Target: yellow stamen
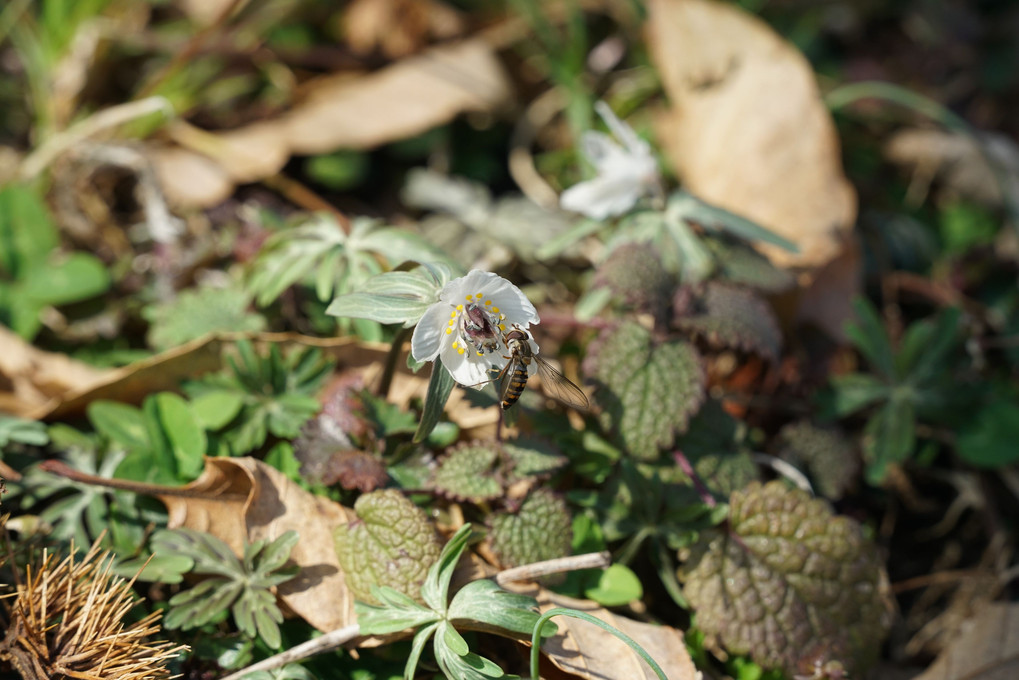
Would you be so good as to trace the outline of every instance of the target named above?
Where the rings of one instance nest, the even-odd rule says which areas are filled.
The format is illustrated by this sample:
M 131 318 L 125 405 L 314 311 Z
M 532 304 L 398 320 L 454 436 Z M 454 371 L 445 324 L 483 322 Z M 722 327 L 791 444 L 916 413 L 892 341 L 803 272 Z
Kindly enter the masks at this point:
M 472 295 L 468 295 L 467 294 L 466 299 L 468 302 L 472 300 L 473 296 Z
M 453 319 L 451 319 L 448 323 L 448 324 L 451 328 L 455 323 L 455 320 Z
M 452 328 L 447 328 L 446 330 L 446 334 L 448 335 L 452 333 Z
M 499 313 L 499 308 L 497 307 L 493 307 L 492 310 L 493 313 Z
M 454 348 L 457 348 L 458 344 L 458 341 L 456 340 L 454 340 L 452 344 L 453 349 Z
M 479 356 L 484 356 L 484 353 L 482 351 L 478 351 L 477 354 Z
M 481 293 L 478 293 L 476 296 L 478 300 L 481 300 L 483 296 L 482 295 Z
M 457 312 L 456 311 L 452 311 L 451 314 L 451 318 L 455 318 L 457 314 Z
M 456 310 L 458 311 L 462 311 L 463 309 L 463 305 L 457 305 Z
M 491 301 L 492 300 L 487 300 L 483 303 L 487 306 L 492 304 Z
M 462 355 L 463 354 L 465 353 L 464 347 L 463 349 L 462 347 L 457 349 L 458 353 Z
M 499 324 L 498 329 L 499 327 L 500 331 L 505 331 L 505 325 L 503 324 Z

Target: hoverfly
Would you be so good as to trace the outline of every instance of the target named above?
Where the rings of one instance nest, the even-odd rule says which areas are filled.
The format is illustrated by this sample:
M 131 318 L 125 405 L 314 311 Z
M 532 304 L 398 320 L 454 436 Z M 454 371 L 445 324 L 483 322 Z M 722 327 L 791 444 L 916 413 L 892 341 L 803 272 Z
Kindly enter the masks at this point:
M 528 333 L 518 328 L 514 328 L 503 335 L 503 342 L 510 354 L 509 361 L 496 378 L 499 382 L 499 394 L 501 409 L 506 410 L 516 403 L 526 386 L 529 376 L 528 367 L 535 364 L 543 385 L 550 396 L 567 405 L 584 410 L 590 405 L 582 390 L 542 358 L 532 352 Z

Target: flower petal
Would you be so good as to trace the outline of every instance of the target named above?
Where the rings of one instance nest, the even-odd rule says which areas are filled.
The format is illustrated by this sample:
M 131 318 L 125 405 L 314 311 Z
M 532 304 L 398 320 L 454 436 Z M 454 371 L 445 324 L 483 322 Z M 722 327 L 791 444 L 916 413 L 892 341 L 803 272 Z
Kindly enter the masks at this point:
M 593 219 L 600 220 L 626 212 L 634 205 L 643 193 L 643 188 L 638 178 L 627 175 L 600 175 L 596 178 L 574 185 L 560 195 L 560 207 L 566 210 L 581 213 Z
M 494 365 L 501 368 L 507 362 L 502 356 L 495 354 L 490 354 L 480 357 L 470 350 L 460 354 L 457 349 L 453 348 L 451 342 L 443 345 L 441 352 L 442 365 L 448 370 L 455 381 L 464 386 L 480 389 L 489 382 L 488 368 Z
M 439 354 L 441 345 L 446 338 L 445 330 L 449 319 L 450 308 L 448 304 L 440 302 L 428 307 L 414 329 L 411 342 L 411 353 L 416 361 L 431 361 Z
M 627 163 L 629 155 L 624 149 L 609 136 L 597 131 L 586 131 L 581 138 L 581 150 L 584 156 L 595 168 L 598 175 L 618 172 L 619 168 Z
M 505 315 L 507 321 L 511 324 L 515 323 L 525 327 L 539 322 L 539 317 L 534 307 L 519 289 L 507 280 L 491 272 L 479 270 L 473 270 L 465 276 L 450 282 L 440 294 L 440 299 L 455 306 L 466 302 L 469 294 L 473 299 L 480 294 L 483 299 L 480 303 L 489 311 Z M 484 305 L 484 301 L 491 301 L 491 305 Z
M 612 133 L 624 146 L 631 155 L 650 155 L 650 147 L 647 142 L 640 138 L 632 128 L 617 117 L 610 107 L 603 101 L 597 101 L 594 106 L 595 110 L 604 121 Z

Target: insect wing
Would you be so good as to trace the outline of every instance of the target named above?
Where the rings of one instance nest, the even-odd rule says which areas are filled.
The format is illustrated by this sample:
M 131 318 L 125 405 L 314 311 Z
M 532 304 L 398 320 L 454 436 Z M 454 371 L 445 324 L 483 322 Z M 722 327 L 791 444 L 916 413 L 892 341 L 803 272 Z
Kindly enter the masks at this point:
M 580 388 L 539 356 L 535 355 L 532 358 L 538 369 L 538 373 L 541 377 L 542 385 L 548 395 L 564 404 L 586 411 L 590 407 L 587 397 Z

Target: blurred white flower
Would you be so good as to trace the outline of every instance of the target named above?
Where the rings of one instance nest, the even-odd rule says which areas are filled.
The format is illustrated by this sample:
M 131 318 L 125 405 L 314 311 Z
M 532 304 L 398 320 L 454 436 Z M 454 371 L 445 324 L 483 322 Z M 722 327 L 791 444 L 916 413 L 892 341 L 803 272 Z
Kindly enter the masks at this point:
M 604 102 L 600 101 L 595 104 L 595 109 L 605 122 L 613 136 L 595 131 L 585 132 L 582 141 L 582 152 L 595 168 L 596 176 L 592 179 L 577 184 L 563 192 L 560 198 L 560 205 L 563 209 L 581 213 L 591 218 L 599 220 L 625 213 L 645 194 L 657 194 L 661 192 L 658 166 L 648 143 L 639 137 L 630 127 L 620 120 Z
M 518 288 L 505 279 L 491 272 L 473 270 L 465 276 L 449 281 L 439 293 L 439 300 L 427 309 L 416 326 L 412 336 L 411 353 L 417 361 L 432 361 L 438 356 L 453 378 L 462 385 L 479 387 L 489 379 L 488 372 L 490 368 L 502 368 L 507 363 L 502 338 L 508 328 L 519 327 L 525 330 L 531 325 L 540 322 L 534 307 Z

